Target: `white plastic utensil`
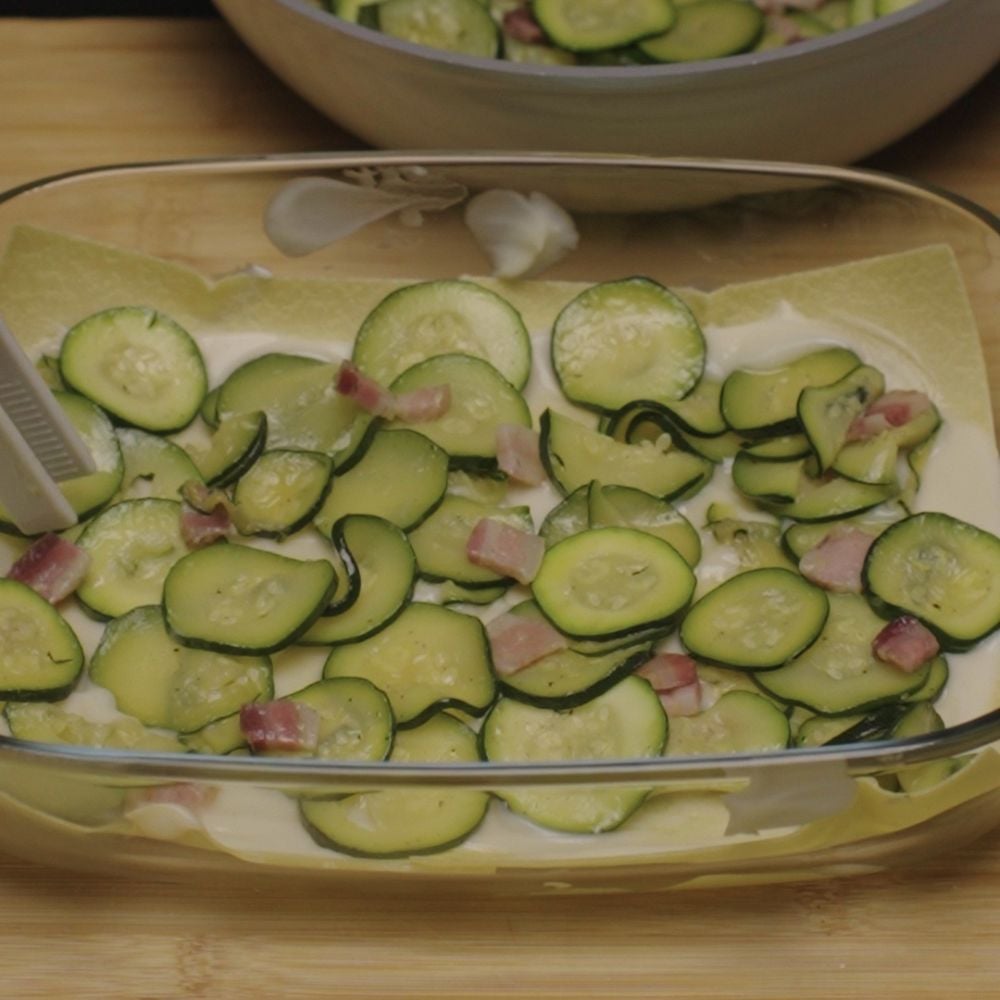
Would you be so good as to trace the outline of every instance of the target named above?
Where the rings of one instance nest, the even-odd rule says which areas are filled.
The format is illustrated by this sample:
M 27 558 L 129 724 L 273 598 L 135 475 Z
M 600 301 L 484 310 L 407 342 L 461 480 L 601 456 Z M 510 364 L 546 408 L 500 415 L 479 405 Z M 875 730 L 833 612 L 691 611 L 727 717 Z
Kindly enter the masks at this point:
M 95 471 L 93 457 L 58 403 L 5 324 L 0 317 L 0 501 L 18 529 L 28 535 L 63 529 L 77 523 L 76 514 L 59 489 L 57 482 Z

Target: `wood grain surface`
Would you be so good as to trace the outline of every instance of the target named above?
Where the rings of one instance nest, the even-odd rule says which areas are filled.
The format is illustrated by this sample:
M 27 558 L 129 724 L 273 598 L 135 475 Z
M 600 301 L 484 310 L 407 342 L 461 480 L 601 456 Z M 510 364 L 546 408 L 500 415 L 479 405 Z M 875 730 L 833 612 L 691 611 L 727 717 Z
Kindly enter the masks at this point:
M 476 898 L 348 897 L 302 886 L 262 889 L 69 874 L 0 856 L 0 970 L 5 995 L 16 998 L 334 997 L 339 998 L 687 998 L 928 1000 L 1000 997 L 1000 836 L 1000 831 L 915 869 L 869 877 L 793 885 L 655 895 L 486 901 Z M 135 20 L 31 21 L 0 19 L 0 187 L 83 165 L 170 157 L 347 148 L 361 146 L 277 83 L 219 22 Z M 870 165 L 943 185 L 1000 212 L 1000 75 L 996 72 L 926 128 L 871 159 Z

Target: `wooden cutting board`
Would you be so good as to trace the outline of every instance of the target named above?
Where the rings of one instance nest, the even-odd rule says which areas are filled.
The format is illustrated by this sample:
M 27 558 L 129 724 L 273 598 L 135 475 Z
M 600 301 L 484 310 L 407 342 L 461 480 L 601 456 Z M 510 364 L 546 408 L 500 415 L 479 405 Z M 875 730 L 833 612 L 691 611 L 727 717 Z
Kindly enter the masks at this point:
M 18 998 L 328 997 L 345 998 L 685 998 L 927 1000 L 1000 997 L 1000 830 L 976 843 L 908 871 L 815 883 L 654 895 L 485 901 L 477 898 L 340 898 L 327 890 L 277 883 L 265 890 L 237 885 L 217 889 L 193 879 L 174 884 L 60 872 L 0 856 L 0 971 L 5 994 Z M 207 155 L 357 148 L 361 145 L 279 85 L 219 22 L 194 20 L 0 20 L 0 187 L 47 174 L 100 163 Z M 932 124 L 869 161 L 873 166 L 943 185 L 1000 212 L 1000 75 L 996 73 Z

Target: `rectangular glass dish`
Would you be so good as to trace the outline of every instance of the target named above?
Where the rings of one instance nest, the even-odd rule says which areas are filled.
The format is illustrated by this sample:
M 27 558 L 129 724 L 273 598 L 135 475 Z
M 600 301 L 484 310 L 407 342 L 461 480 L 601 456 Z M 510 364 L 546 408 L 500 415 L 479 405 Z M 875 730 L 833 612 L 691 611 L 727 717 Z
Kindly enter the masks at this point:
M 169 315 L 205 346 L 213 386 L 239 363 L 270 350 L 343 357 L 370 309 L 396 287 L 429 280 L 471 278 L 512 302 L 533 339 L 536 384 L 547 367 L 549 329 L 565 303 L 589 285 L 642 275 L 677 292 L 707 333 L 710 369 L 719 376 L 724 337 L 744 346 L 726 357 L 772 364 L 816 346 L 846 345 L 886 372 L 892 388 L 916 388 L 900 372 L 924 386 L 943 417 L 919 489 L 906 498 L 913 511 L 942 509 L 996 534 L 1000 485 L 993 420 L 1000 404 L 1000 227 L 989 213 L 956 197 L 896 178 L 857 170 L 732 161 L 487 153 L 386 153 L 262 157 L 110 167 L 38 181 L 0 195 L 0 312 L 33 359 L 55 354 L 68 327 L 101 310 L 140 305 Z M 864 874 L 952 849 L 1000 823 L 1000 644 L 994 632 L 969 652 L 948 653 L 950 677 L 937 704 L 945 727 L 922 735 L 753 752 L 682 755 L 667 753 L 620 759 L 606 752 L 564 761 L 338 762 L 295 756 L 159 752 L 0 737 L 0 849 L 44 863 L 105 871 L 150 871 L 182 878 L 299 876 L 367 890 L 380 885 L 501 893 L 653 890 Z M 551 263 L 531 279 L 498 279 L 490 255 L 465 220 L 470 197 L 495 189 L 547 196 L 572 218 L 573 237 Z M 354 803 L 356 825 L 379 825 L 386 814 L 414 817 L 483 791 L 485 819 L 455 847 L 409 850 L 397 841 L 381 855 L 334 848 L 308 833 L 299 816 L 301 802 Z M 538 797 L 562 802 L 627 797 L 642 804 L 602 832 L 546 828 L 508 807 Z M 540 229 L 516 228 L 514 255 L 547 247 L 557 237 L 533 216 Z M 677 502 L 710 545 L 704 505 L 682 496 Z M 0 572 L 5 572 L 28 543 L 11 535 L 0 541 Z M 275 690 L 286 696 L 307 674 L 275 666 Z M 99 626 L 68 614 L 92 654 Z M 89 688 L 81 696 L 101 719 L 109 718 L 107 700 Z M 482 712 L 457 713 L 475 730 Z

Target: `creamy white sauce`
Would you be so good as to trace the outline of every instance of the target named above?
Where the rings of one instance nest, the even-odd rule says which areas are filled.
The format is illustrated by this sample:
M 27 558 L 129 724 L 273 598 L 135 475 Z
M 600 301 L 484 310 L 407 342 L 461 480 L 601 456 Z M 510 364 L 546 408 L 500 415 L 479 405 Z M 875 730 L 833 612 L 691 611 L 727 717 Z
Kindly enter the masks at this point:
M 920 389 L 928 393 L 942 412 L 943 426 L 928 462 L 916 504 L 919 510 L 942 510 L 998 534 L 1000 530 L 1000 470 L 992 437 L 984 430 L 951 417 L 947 401 L 937 396 L 933 379 L 908 348 L 880 329 L 846 332 L 830 323 L 808 319 L 786 306 L 765 321 L 723 328 L 706 328 L 710 374 L 718 378 L 737 367 L 774 367 L 820 344 L 852 347 L 866 362 L 883 370 L 888 388 Z M 655 795 L 619 830 L 587 836 L 560 833 L 535 826 L 494 801 L 482 826 L 462 845 L 441 858 L 376 863 L 388 868 L 485 867 L 502 864 L 657 855 L 717 843 L 736 844 L 747 836 L 726 834 L 729 813 L 722 797 L 708 790 Z M 129 813 L 136 834 L 170 840 L 199 827 L 220 848 L 248 857 L 294 863 L 370 867 L 374 862 L 343 857 L 317 846 L 302 827 L 294 800 L 281 793 L 243 784 L 226 786 L 197 819 L 177 805 L 144 806 Z M 1000 705 L 1000 636 L 993 636 L 968 653 L 948 655 L 952 678 L 936 707 L 949 726 L 975 717 Z M 213 385 L 239 365 L 270 350 L 306 354 L 335 362 L 350 353 L 346 344 L 265 335 L 228 333 L 200 338 Z M 525 395 L 536 417 L 546 405 L 594 425 L 595 415 L 573 405 L 562 396 L 550 361 L 547 333 L 534 336 L 534 370 Z M 276 694 L 280 696 L 298 690 L 320 677 L 325 654 L 322 649 L 293 649 L 274 656 Z M 757 519 L 765 517 L 731 489 L 725 462 L 706 489 L 677 506 L 697 529 L 705 525 L 707 505 L 720 500 Z M 84 678 L 64 707 L 98 723 L 118 717 L 111 695 Z M 697 573 L 702 589 L 730 575 L 738 568 L 730 549 L 703 536 L 704 551 Z M 560 497 L 550 486 L 508 489 L 508 503 L 530 505 L 537 526 Z M 252 542 L 305 559 L 323 555 L 318 538 L 306 532 L 284 543 Z M 71 606 L 65 612 L 89 655 L 100 638 L 102 626 Z M 486 618 L 528 595 L 527 589 L 514 587 L 503 601 L 485 609 L 464 609 Z M 5 570 L 18 552 L 17 545 L 0 539 L 0 569 Z M 432 597 L 435 588 L 421 583 L 417 597 Z M 676 649 L 675 637 L 664 644 Z M 777 827 L 769 836 L 788 831 Z

